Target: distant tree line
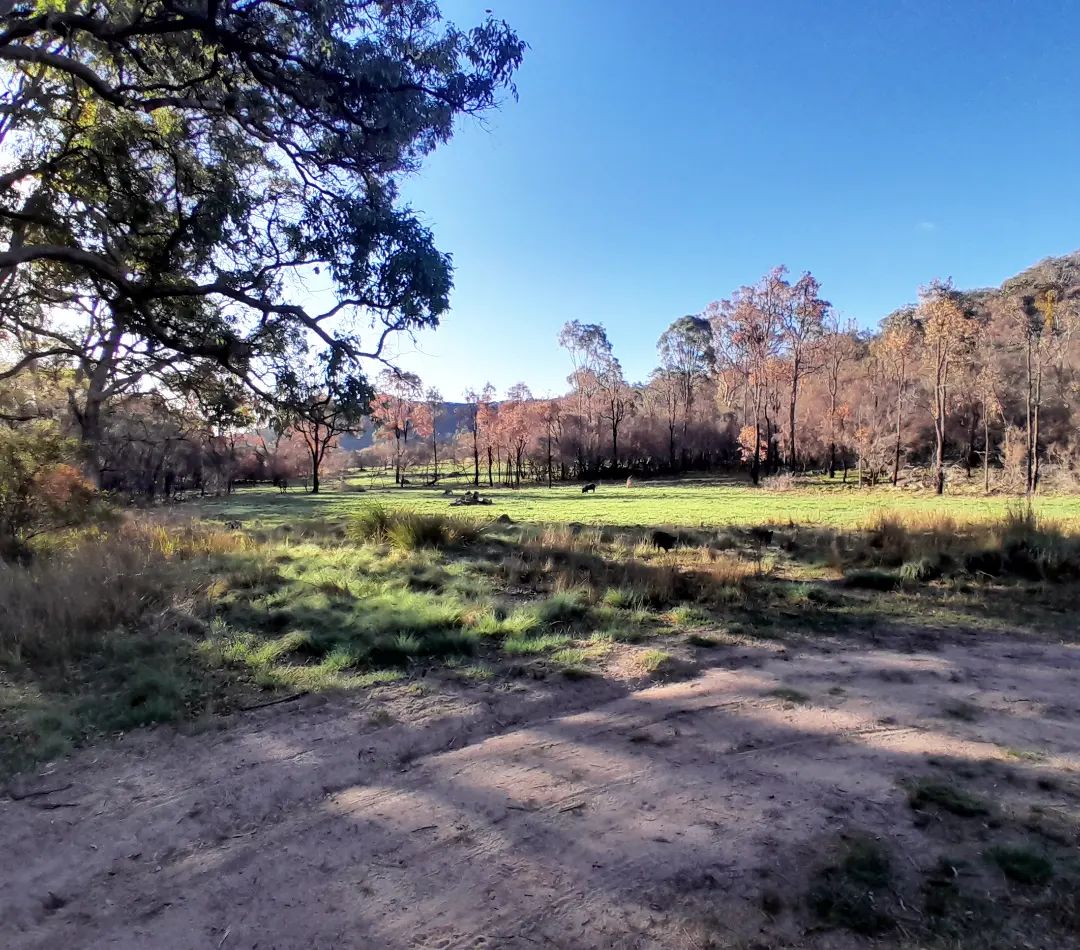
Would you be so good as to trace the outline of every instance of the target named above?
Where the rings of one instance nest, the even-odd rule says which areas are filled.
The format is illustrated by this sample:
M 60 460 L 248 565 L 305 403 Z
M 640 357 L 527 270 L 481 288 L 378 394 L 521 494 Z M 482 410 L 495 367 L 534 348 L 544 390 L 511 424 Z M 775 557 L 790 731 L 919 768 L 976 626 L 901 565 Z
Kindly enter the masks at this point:
M 940 280 L 921 289 L 917 301 L 886 316 L 875 331 L 865 331 L 838 316 L 809 272 L 792 281 L 782 267 L 694 314 L 676 319 L 657 339 L 658 365 L 645 382 L 628 382 L 603 326 L 568 321 L 557 338 L 569 364 L 568 392 L 556 398 L 536 399 L 522 382 L 500 397 L 488 386 L 467 391 L 464 424 L 443 439 L 442 459 L 487 485 L 743 468 L 753 481 L 783 472 L 823 471 L 831 477 L 897 484 L 906 466 L 918 466 L 934 491 L 943 492 L 949 467 L 959 466 L 964 476 L 1012 490 L 1037 491 L 1046 465 L 1068 475 L 1080 465 L 1080 256 L 1044 261 L 996 289 L 964 292 Z M 394 437 L 393 467 L 399 479 L 407 463 L 424 465 L 439 403 L 422 397 L 419 379 L 398 380 L 384 391 L 374 422 L 383 438 Z M 366 451 L 367 461 L 386 464 L 384 446 Z

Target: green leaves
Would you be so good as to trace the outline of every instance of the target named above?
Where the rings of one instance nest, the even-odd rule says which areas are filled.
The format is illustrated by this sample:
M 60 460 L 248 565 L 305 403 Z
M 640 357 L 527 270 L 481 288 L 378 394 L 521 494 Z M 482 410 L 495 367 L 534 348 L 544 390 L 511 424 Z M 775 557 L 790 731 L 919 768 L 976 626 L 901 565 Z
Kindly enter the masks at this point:
M 63 1 L 41 0 L 34 15 L 14 13 L 0 42 L 0 62 L 15 90 L 4 165 L 30 168 L 20 187 L 0 195 L 0 268 L 12 266 L 23 296 L 38 300 L 104 298 L 120 313 L 125 330 L 187 358 L 209 358 L 238 373 L 267 368 L 298 346 L 333 350 L 352 364 L 379 353 L 385 334 L 435 325 L 449 306 L 451 263 L 413 212 L 398 203 L 396 180 L 451 134 L 455 117 L 491 109 L 520 62 L 525 46 L 506 25 L 489 19 L 466 33 L 442 22 L 437 4 L 424 0 L 374 4 L 361 0 L 323 0 L 310 4 L 227 4 L 177 9 L 170 0 L 88 7 L 71 13 Z M 333 304 L 314 311 L 297 278 L 315 269 L 329 278 Z M 373 337 L 358 332 L 374 323 Z

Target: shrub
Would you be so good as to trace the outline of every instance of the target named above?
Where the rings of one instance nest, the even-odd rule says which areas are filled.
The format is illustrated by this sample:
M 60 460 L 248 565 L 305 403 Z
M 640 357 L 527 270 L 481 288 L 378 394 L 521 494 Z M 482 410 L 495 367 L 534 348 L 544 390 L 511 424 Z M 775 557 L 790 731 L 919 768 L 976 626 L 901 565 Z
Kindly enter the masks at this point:
M 0 559 L 18 559 L 27 557 L 29 541 L 40 534 L 81 523 L 91 511 L 95 496 L 94 489 L 72 463 L 77 449 L 75 441 L 62 437 L 55 423 L 42 422 L 21 428 L 0 427 Z

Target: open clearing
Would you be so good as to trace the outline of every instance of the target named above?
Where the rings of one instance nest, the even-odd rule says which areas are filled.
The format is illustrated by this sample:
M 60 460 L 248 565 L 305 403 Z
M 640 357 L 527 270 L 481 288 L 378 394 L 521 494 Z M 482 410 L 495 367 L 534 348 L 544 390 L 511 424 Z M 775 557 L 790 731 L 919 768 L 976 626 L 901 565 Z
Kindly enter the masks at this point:
M 986 940 L 962 946 L 1076 946 L 1076 909 L 1052 885 L 1010 882 L 990 857 L 1015 844 L 1047 856 L 1059 881 L 1075 853 L 1080 808 L 1079 653 L 1075 647 L 1002 639 L 909 637 L 898 629 L 875 645 L 728 645 L 713 650 L 701 676 L 635 691 L 628 680 L 500 680 L 431 694 L 396 683 L 364 698 L 312 697 L 235 716 L 226 729 L 191 735 L 161 729 L 80 754 L 40 776 L 25 776 L 0 808 L 0 837 L 5 843 L 0 945 L 22 948 L 83 947 L 844 947 L 880 938 L 885 946 L 928 945 L 922 934 L 976 918 Z M 886 879 L 865 886 L 875 909 L 861 937 L 832 926 L 838 903 L 825 892 L 854 860 L 826 865 L 852 841 L 876 840 L 885 855 Z M 964 817 L 931 801 L 913 809 L 911 789 L 936 783 L 980 805 Z
M 505 514 L 515 521 L 538 523 L 570 523 L 617 526 L 652 525 L 702 526 L 796 524 L 853 528 L 884 512 L 919 517 L 947 515 L 966 522 L 999 518 L 1013 500 L 1007 495 L 992 496 L 957 494 L 939 496 L 927 491 L 900 490 L 887 486 L 861 490 L 854 482 L 842 483 L 839 478 L 788 491 L 761 490 L 741 480 L 708 478 L 641 482 L 627 489 L 624 482 L 601 484 L 596 494 L 582 495 L 580 485 L 530 486 L 517 490 L 481 485 L 479 490 L 494 502 L 490 507 L 453 509 L 461 515 L 483 519 Z M 290 519 L 316 516 L 330 518 L 346 516 L 373 501 L 427 513 L 447 513 L 453 497 L 444 496 L 444 488 L 391 488 L 384 479 L 353 478 L 353 487 L 366 489 L 361 492 L 330 492 L 313 497 L 294 490 L 284 495 L 271 488 L 244 489 L 229 498 L 203 501 L 199 509 L 227 519 L 255 518 L 264 523 L 281 523 Z M 1040 496 L 1035 503 L 1040 516 L 1071 524 L 1080 524 L 1080 495 Z M 439 480 L 459 494 L 472 483 L 461 478 Z
M 411 491 L 295 497 L 255 491 L 193 509 L 130 515 L 6 576 L 8 627 L 0 686 L 0 762 L 11 775 L 1 801 L 0 946 L 41 950 L 58 946 L 153 948 L 631 948 L 922 947 L 961 950 L 1080 947 L 1080 658 L 1074 604 L 1080 549 L 1064 499 L 945 517 L 930 505 L 874 518 L 866 493 L 837 494 L 853 527 L 780 517 L 762 526 L 734 502 L 740 489 L 658 485 L 654 491 L 687 491 L 714 515 L 668 528 L 550 523 L 573 496 L 558 489 L 534 524 L 498 519 L 502 504 L 470 513 L 488 524 L 446 516 L 447 498 Z M 755 503 L 776 505 L 799 494 L 760 492 Z M 735 525 L 720 526 L 716 499 L 728 500 Z M 625 500 L 634 522 L 650 513 Z

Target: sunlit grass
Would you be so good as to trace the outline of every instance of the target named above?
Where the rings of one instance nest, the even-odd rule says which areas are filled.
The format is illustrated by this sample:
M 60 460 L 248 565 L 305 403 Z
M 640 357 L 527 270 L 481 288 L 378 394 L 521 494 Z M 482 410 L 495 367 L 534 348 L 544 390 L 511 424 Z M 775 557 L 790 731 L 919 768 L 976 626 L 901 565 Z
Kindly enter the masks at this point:
M 503 512 L 516 522 L 624 526 L 670 525 L 687 527 L 740 525 L 797 524 L 846 528 L 860 528 L 884 511 L 915 524 L 920 518 L 950 517 L 958 523 L 987 522 L 1004 516 L 1011 500 L 1007 496 L 937 495 L 882 486 L 870 489 L 836 483 L 774 493 L 745 484 L 689 479 L 684 481 L 640 482 L 628 490 L 623 483 L 600 484 L 596 494 L 583 496 L 578 485 L 526 486 L 518 490 L 481 487 L 484 494 L 494 499 L 491 507 L 451 509 L 456 516 L 484 524 Z M 203 509 L 222 518 L 251 518 L 270 525 L 287 524 L 297 518 L 315 517 L 342 522 L 374 503 L 424 514 L 450 514 L 449 499 L 438 489 L 411 488 L 405 489 L 379 488 L 364 493 L 330 492 L 316 496 L 293 493 L 283 496 L 268 488 L 243 489 L 230 499 L 202 502 Z M 1080 498 L 1073 496 L 1045 496 L 1034 501 L 1039 516 L 1056 520 L 1073 530 L 1080 530 Z

